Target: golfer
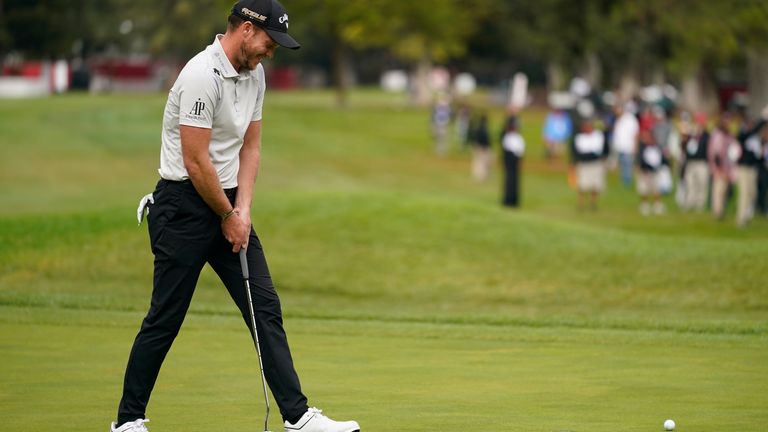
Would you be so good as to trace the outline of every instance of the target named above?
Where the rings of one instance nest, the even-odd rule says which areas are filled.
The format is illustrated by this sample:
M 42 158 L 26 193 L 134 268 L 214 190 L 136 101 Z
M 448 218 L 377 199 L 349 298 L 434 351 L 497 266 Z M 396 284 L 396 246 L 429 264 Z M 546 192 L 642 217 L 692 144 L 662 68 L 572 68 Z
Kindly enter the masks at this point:
M 151 248 L 154 255 L 154 284 L 150 308 L 135 339 L 128 361 L 117 419 L 111 426 L 111 432 L 147 432 L 146 407 L 163 361 L 181 327 L 202 268 L 207 262 L 218 275 L 248 324 L 250 315 L 238 254 L 241 247 L 246 249 L 252 295 L 266 378 L 284 421 L 286 431 L 315 432 L 351 432 L 360 430 L 356 421 L 336 422 L 321 414 L 321 410 L 309 407 L 295 370 L 283 325 L 280 302 L 272 282 L 260 241 L 251 226 L 250 206 L 260 161 L 262 109 L 265 91 L 265 77 L 261 60 L 272 57 L 278 45 L 295 50 L 301 46 L 288 34 L 288 14 L 277 0 L 240 0 L 233 7 L 225 34 L 216 36 L 211 44 L 187 63 L 170 91 L 164 113 L 160 159 L 160 179 L 153 193 L 142 200 L 149 206 L 148 223 Z M 143 216 L 143 204 L 138 213 Z

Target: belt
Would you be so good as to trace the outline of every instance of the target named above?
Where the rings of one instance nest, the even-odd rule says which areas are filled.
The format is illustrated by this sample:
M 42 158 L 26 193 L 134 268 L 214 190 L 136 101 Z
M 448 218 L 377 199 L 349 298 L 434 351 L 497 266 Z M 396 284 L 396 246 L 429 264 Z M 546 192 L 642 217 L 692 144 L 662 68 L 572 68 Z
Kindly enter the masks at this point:
M 194 185 L 192 183 L 190 179 L 178 180 L 169 180 L 161 178 L 160 181 L 162 183 L 177 185 L 185 187 L 194 189 Z M 233 188 L 227 188 L 223 189 L 226 196 L 231 199 L 235 198 L 237 190 L 237 186 Z

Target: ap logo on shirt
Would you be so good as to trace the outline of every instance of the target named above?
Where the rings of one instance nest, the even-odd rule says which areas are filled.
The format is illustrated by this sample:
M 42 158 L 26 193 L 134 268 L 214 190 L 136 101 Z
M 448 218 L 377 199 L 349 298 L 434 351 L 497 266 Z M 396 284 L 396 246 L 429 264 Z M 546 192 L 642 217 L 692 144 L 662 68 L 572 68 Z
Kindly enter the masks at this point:
M 205 103 L 198 99 L 195 103 L 190 113 L 195 116 L 200 116 L 205 109 Z

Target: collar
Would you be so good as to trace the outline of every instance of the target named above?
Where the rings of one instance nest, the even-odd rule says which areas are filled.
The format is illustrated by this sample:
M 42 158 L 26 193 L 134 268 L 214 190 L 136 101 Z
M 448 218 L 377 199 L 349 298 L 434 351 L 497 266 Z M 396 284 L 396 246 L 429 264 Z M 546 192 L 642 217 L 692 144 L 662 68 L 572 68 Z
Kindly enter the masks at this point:
M 223 77 L 228 79 L 237 78 L 241 80 L 250 78 L 254 71 L 246 70 L 239 73 L 236 70 L 229 60 L 221 44 L 220 39 L 224 36 L 221 34 L 217 34 L 212 44 L 208 47 L 212 58 L 215 64 Z

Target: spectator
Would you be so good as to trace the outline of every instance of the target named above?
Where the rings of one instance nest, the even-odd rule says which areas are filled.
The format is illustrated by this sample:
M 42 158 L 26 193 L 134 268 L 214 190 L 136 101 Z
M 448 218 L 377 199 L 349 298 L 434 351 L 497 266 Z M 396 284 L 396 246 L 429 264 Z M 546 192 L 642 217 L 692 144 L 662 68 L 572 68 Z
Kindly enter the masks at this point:
M 685 152 L 683 138 L 691 135 L 694 128 L 693 120 L 691 114 L 685 110 L 680 113 L 680 119 L 676 132 L 673 136 L 674 138 L 670 144 L 670 153 L 675 161 L 675 177 L 677 180 L 677 189 L 675 195 L 675 201 L 681 209 L 686 209 L 686 195 L 684 179 L 685 171 Z
M 636 151 L 639 131 L 639 123 L 637 117 L 629 110 L 630 106 L 625 106 L 617 105 L 616 119 L 612 133 L 612 144 L 613 150 L 617 153 L 621 178 L 623 183 L 628 187 L 632 185 L 632 176 L 634 155 Z
M 489 176 L 491 167 L 492 159 L 490 136 L 488 128 L 487 114 L 482 114 L 474 124 L 471 141 L 472 149 L 472 175 L 474 179 L 479 182 L 485 181 Z
M 663 214 L 665 211 L 664 205 L 660 200 L 659 179 L 661 170 L 664 163 L 664 158 L 662 149 L 656 142 L 650 129 L 643 129 L 640 133 L 638 152 L 638 173 L 636 183 L 637 190 L 641 200 L 640 209 L 640 213 L 645 216 L 649 215 L 652 211 L 656 214 Z
M 465 104 L 461 104 L 456 113 L 455 126 L 456 138 L 462 151 L 465 150 L 470 142 L 471 110 L 469 106 Z
M 571 158 L 576 168 L 578 194 L 578 209 L 586 208 L 588 197 L 591 210 L 597 210 L 598 195 L 605 189 L 605 159 L 609 152 L 605 140 L 605 133 L 595 129 L 593 120 L 589 118 L 582 118 L 580 125 L 580 129 L 571 142 Z
M 713 216 L 719 220 L 723 218 L 727 202 L 728 192 L 734 180 L 734 161 L 729 154 L 738 145 L 730 133 L 727 114 L 723 114 L 720 118 L 715 128 L 712 132 L 707 152 L 707 157 L 709 169 L 712 176 L 712 192 L 711 197 Z
M 523 137 L 518 131 L 518 119 L 514 116 L 509 116 L 501 135 L 501 143 L 505 176 L 503 199 L 502 201 L 504 206 L 513 207 L 518 207 L 520 199 L 519 189 L 520 183 L 520 162 L 524 154 L 525 148 L 525 143 Z
M 706 130 L 706 116 L 699 112 L 695 117 L 695 124 L 690 134 L 683 136 L 682 141 L 685 157 L 684 180 L 686 195 L 684 209 L 691 210 L 702 211 L 706 206 L 709 182 L 709 171 L 707 163 L 707 149 L 709 142 L 709 134 Z
M 641 131 L 644 130 L 652 131 L 656 122 L 656 118 L 654 114 L 652 105 L 646 104 L 642 106 L 642 109 L 638 117 L 639 127 Z
M 545 142 L 546 146 L 545 151 L 545 158 L 551 159 L 562 154 L 564 145 L 569 141 L 573 132 L 573 124 L 570 116 L 566 110 L 562 109 L 557 109 L 550 112 L 546 117 L 543 132 Z
M 651 130 L 653 140 L 658 147 L 662 154 L 662 164 L 658 169 L 657 173 L 658 191 L 662 194 L 667 194 L 671 192 L 673 188 L 673 181 L 671 173 L 670 146 L 674 129 L 667 113 L 661 105 L 655 105 L 652 109 L 654 120 Z
M 738 226 L 743 227 L 753 218 L 757 193 L 757 182 L 758 168 L 762 161 L 763 152 L 760 134 L 768 119 L 768 107 L 765 108 L 761 118 L 755 121 L 747 119 L 745 115 L 741 116 L 742 124 L 737 138 L 741 149 L 737 164 L 736 174 L 738 194 L 738 201 L 736 222 Z
M 431 117 L 431 124 L 436 153 L 441 156 L 446 154 L 447 150 L 448 130 L 451 118 L 451 110 L 448 98 L 444 95 L 439 95 L 432 110 Z
M 762 162 L 759 167 L 758 178 L 758 187 L 757 208 L 761 215 L 768 217 L 768 128 L 764 128 L 761 135 L 763 154 Z

